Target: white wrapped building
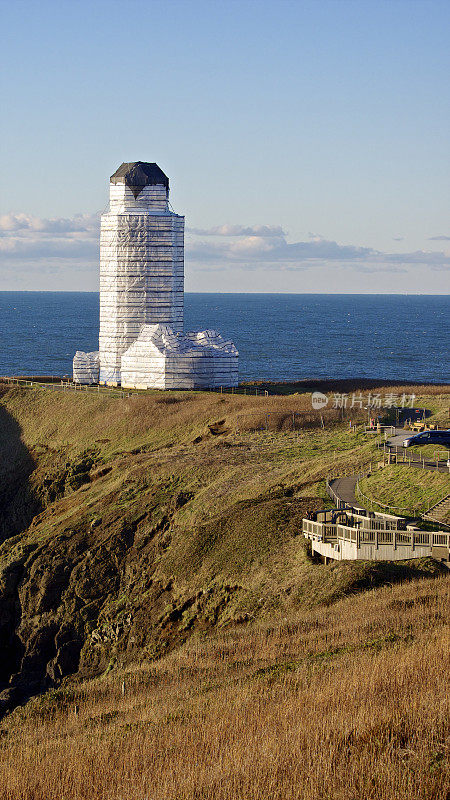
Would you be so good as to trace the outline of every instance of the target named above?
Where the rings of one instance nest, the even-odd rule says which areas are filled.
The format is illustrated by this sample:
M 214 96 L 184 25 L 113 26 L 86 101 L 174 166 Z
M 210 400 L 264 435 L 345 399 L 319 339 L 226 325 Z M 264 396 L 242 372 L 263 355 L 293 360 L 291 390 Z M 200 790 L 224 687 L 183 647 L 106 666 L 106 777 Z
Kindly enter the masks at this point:
M 238 382 L 238 353 L 232 342 L 226 342 L 214 330 L 183 335 L 184 265 L 184 217 L 174 213 L 169 207 L 169 180 L 156 163 L 132 162 L 123 164 L 110 178 L 110 208 L 101 218 L 100 250 L 100 299 L 99 380 L 103 384 L 145 388 L 206 388 L 236 386 Z M 82 381 L 84 365 L 92 355 L 78 351 L 74 360 L 74 380 Z M 93 373 L 85 370 L 88 377 Z
M 184 268 L 184 218 L 171 211 L 168 206 L 169 180 L 155 163 L 136 162 L 123 164 L 110 178 L 110 210 L 101 217 L 100 252 L 100 331 L 99 340 L 100 362 L 100 381 L 109 384 L 120 384 L 121 356 L 137 338 L 143 324 L 162 323 L 170 325 L 177 332 L 183 331 Z
M 167 325 L 144 325 L 138 338 L 122 357 L 121 381 L 124 388 L 194 389 L 207 388 L 219 388 L 223 386 L 238 385 L 238 366 L 237 351 L 232 341 L 225 341 L 217 332 L 209 330 L 184 334 L 177 334 Z
M 98 384 L 99 380 L 99 351 L 86 353 L 82 351 L 77 351 L 73 360 L 73 379 L 75 383 L 86 384 Z

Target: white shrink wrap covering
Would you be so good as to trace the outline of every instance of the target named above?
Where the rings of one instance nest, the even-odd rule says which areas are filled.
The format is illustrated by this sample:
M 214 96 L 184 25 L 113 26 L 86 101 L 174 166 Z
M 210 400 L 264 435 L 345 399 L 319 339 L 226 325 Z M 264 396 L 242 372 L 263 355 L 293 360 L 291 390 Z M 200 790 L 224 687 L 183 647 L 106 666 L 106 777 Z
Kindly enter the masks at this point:
M 77 351 L 73 360 L 73 380 L 75 383 L 86 384 L 97 384 L 99 381 L 99 369 L 100 365 L 99 358 L 99 352 L 89 352 Z
M 184 218 L 169 209 L 168 200 L 169 189 L 167 178 L 157 165 L 137 162 L 122 165 L 110 179 L 110 210 L 101 217 L 100 252 L 100 381 L 114 385 L 120 382 L 121 356 L 137 338 L 143 324 L 166 323 L 179 333 L 183 330 L 184 274 Z
M 238 386 L 238 351 L 232 342 L 224 340 L 217 332 L 209 330 L 178 335 L 169 325 L 144 325 L 138 338 L 123 355 L 121 361 L 122 387 L 127 388 L 154 389 L 192 389 L 229 387 Z
M 183 334 L 184 296 L 184 217 L 174 213 L 169 206 L 169 180 L 156 163 L 138 162 L 123 162 L 110 179 L 110 209 L 101 216 L 100 249 L 100 317 L 99 354 L 77 352 L 74 361 L 74 380 L 81 383 L 99 383 L 144 388 L 201 388 L 232 387 L 238 384 L 238 353 L 233 343 L 225 340 L 214 330 Z

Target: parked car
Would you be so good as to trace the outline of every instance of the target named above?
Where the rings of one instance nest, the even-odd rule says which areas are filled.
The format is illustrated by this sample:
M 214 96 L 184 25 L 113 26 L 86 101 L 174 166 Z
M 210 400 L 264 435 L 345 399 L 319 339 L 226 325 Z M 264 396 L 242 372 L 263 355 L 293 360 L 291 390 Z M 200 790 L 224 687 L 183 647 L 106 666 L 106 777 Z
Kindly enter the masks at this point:
M 416 435 L 409 437 L 403 441 L 403 447 L 407 447 L 415 445 L 434 444 L 444 446 L 450 448 L 450 429 L 445 430 L 432 430 L 424 431 Z

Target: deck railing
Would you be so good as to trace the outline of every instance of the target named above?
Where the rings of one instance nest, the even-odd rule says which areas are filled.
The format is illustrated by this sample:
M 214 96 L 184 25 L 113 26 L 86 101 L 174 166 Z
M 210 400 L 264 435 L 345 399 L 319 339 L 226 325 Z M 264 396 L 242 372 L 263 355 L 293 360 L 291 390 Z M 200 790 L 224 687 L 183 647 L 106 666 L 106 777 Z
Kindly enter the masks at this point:
M 342 541 L 356 543 L 358 549 L 365 544 L 372 544 L 376 546 L 389 545 L 395 548 L 399 545 L 406 545 L 415 548 L 415 546 L 428 547 L 439 546 L 450 547 L 450 533 L 445 532 L 405 531 L 394 529 L 364 528 L 338 524 L 332 524 L 303 519 L 303 534 L 308 538 L 312 538 L 323 542 L 336 543 Z

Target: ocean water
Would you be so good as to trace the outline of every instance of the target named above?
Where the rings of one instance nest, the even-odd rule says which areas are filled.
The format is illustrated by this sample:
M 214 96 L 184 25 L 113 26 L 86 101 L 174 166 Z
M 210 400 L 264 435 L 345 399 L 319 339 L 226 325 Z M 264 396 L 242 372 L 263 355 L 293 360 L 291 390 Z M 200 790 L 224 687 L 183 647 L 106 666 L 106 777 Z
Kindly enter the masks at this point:
M 379 295 L 247 294 L 185 294 L 185 330 L 213 328 L 234 341 L 240 352 L 240 379 L 283 380 L 358 377 L 413 381 L 448 382 L 450 378 L 449 350 L 450 340 L 449 322 L 450 296 Z M 0 292 L 0 375 L 40 374 L 53 375 L 70 374 L 74 350 L 94 350 L 98 348 L 98 324 L 99 298 L 97 293 L 53 292 Z

